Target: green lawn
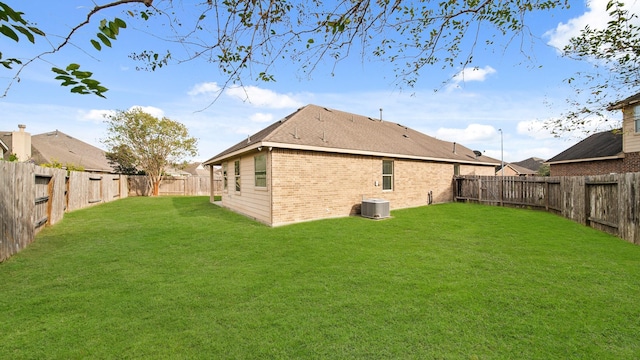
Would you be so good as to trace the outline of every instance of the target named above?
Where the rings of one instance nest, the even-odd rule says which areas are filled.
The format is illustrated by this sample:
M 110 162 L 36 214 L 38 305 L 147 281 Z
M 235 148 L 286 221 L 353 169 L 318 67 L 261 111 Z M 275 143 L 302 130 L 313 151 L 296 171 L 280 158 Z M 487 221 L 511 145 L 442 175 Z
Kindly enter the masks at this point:
M 272 229 L 208 203 L 208 197 L 163 197 L 159 198 L 130 198 L 67 214 L 62 222 L 41 232 L 30 247 L 0 265 L 0 359 L 89 358 L 159 358 L 254 359 L 258 358 L 365 359 L 636 359 L 640 357 L 640 247 L 543 212 L 463 204 L 446 204 L 392 212 L 393 219 L 374 221 L 356 217 L 312 222 Z

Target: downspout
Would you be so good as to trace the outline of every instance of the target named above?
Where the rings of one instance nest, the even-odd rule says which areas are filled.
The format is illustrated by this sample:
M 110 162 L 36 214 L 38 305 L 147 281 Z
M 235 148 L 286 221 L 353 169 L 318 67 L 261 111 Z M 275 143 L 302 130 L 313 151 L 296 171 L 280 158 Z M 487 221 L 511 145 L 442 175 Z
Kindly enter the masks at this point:
M 274 213 L 273 200 L 273 156 L 272 147 L 269 147 L 267 155 L 268 163 L 267 173 L 268 185 L 267 183 L 268 189 L 268 193 L 270 213 L 269 215 L 270 219 L 270 226 L 273 227 L 274 218 L 273 211 Z

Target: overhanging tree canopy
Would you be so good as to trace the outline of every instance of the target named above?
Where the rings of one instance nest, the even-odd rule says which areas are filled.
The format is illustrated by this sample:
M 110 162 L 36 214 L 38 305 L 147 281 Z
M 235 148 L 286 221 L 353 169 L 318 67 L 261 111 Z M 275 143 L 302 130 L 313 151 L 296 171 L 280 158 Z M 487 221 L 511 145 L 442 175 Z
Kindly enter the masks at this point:
M 312 73 L 320 62 L 330 61 L 336 66 L 347 57 L 358 56 L 394 63 L 398 84 L 415 85 L 424 66 L 462 67 L 471 66 L 475 47 L 503 44 L 514 37 L 527 35 L 526 18 L 527 13 L 568 6 L 568 0 L 451 0 L 438 2 L 414 0 L 348 0 L 334 1 L 258 0 L 254 1 L 234 0 L 190 2 L 175 0 L 117 0 L 96 5 L 87 12 L 86 20 L 71 29 L 68 34 L 59 34 L 63 40 L 53 42 L 52 49 L 36 58 L 60 51 L 69 44 L 92 51 L 106 48 L 121 35 L 120 31 L 131 24 L 145 30 L 150 37 L 163 39 L 172 44 L 180 43 L 182 51 L 146 48 L 134 49 L 131 57 L 141 62 L 139 68 L 148 70 L 198 59 L 212 63 L 227 77 L 227 83 L 241 83 L 246 80 L 275 81 L 278 76 L 272 71 L 275 64 L 283 62 L 290 68 L 292 63 L 304 74 Z M 59 80 L 79 93 L 93 93 L 102 97 L 107 89 L 92 81 L 90 72 L 79 70 L 80 64 L 74 63 L 70 67 L 53 69 Z M 75 35 L 88 26 L 93 30 L 97 24 L 98 34 L 86 44 L 73 43 Z M 125 16 L 101 20 L 100 13 L 113 8 L 122 8 Z M 2 8 L 7 19 L 7 29 L 13 26 L 10 8 L 4 4 Z M 30 41 L 47 33 L 38 29 L 28 36 Z

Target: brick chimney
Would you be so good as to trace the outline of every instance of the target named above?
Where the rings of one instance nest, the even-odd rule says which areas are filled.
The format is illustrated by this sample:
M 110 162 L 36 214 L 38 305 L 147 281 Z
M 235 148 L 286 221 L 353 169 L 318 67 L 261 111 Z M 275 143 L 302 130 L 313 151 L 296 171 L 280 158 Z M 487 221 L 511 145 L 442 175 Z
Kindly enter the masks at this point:
M 19 162 L 25 162 L 31 158 L 31 134 L 25 131 L 27 125 L 18 124 L 19 131 L 15 132 L 16 131 L 12 132 L 12 141 L 11 150 L 17 157 Z

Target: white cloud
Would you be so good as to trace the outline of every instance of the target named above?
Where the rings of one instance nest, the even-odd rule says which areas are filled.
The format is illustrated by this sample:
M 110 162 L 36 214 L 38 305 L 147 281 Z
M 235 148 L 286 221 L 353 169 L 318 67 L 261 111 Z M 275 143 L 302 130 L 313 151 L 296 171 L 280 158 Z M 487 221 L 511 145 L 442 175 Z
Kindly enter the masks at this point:
M 495 137 L 497 133 L 496 129 L 492 126 L 488 125 L 474 124 L 470 124 L 465 129 L 445 128 L 441 128 L 436 131 L 436 137 L 443 140 L 459 142 L 464 145 L 468 143 L 472 143 L 486 141 Z
M 129 108 L 129 110 L 131 110 L 137 108 L 141 109 L 142 111 L 160 119 L 160 118 L 164 117 L 164 111 L 161 109 L 156 107 L 150 106 L 144 106 L 134 105 Z
M 194 96 L 202 94 L 214 94 L 218 93 L 221 89 L 216 82 L 206 82 L 204 83 L 200 83 L 195 85 L 187 94 L 190 96 Z
M 579 35 L 581 30 L 588 26 L 592 29 L 604 29 L 610 19 L 606 8 L 609 0 L 592 0 L 587 2 L 587 11 L 581 15 L 571 19 L 566 23 L 559 23 L 556 28 L 546 32 L 543 36 L 549 38 L 548 44 L 560 50 L 569 44 L 570 39 Z M 636 14 L 640 12 L 640 2 L 635 1 L 631 1 L 630 4 L 625 4 L 625 8 L 631 13 Z
M 277 109 L 290 108 L 297 108 L 302 106 L 303 104 L 292 98 L 292 96 L 283 94 L 279 94 L 273 91 L 253 86 L 246 87 L 234 87 L 228 88 L 224 93 L 230 97 L 234 97 L 258 107 L 265 107 Z
M 466 68 L 456 74 L 452 77 L 451 82 L 447 87 L 449 91 L 460 88 L 460 83 L 470 82 L 474 81 L 481 82 L 485 81 L 489 75 L 496 73 L 496 70 L 490 66 L 486 66 L 482 68 L 476 67 Z
M 260 113 L 256 113 L 252 115 L 251 114 L 250 119 L 253 123 L 254 122 L 264 123 L 273 121 L 273 116 L 272 114 Z
M 79 116 L 79 120 L 83 121 L 87 121 L 95 123 L 103 123 L 107 116 L 115 114 L 115 111 L 111 110 L 92 109 L 87 111 L 83 110 L 78 110 Z

